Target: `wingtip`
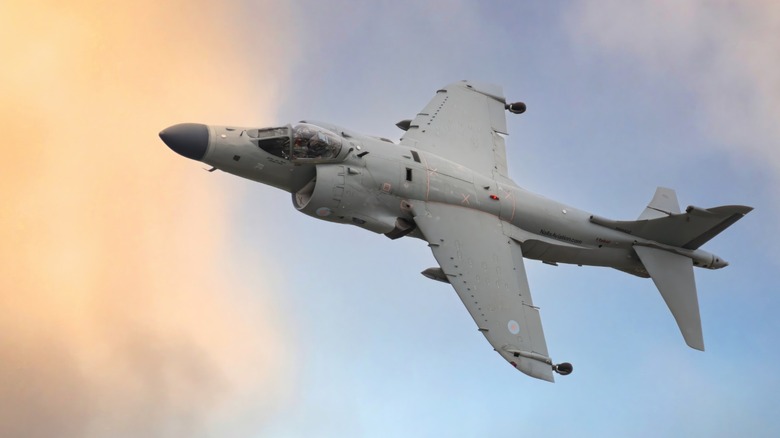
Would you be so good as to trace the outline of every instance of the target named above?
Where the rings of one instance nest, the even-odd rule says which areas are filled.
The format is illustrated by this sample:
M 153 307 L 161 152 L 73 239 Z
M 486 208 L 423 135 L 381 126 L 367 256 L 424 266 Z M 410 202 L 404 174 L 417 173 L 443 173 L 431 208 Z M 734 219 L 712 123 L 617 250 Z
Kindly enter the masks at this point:
M 680 327 L 680 330 L 687 345 L 691 348 L 700 351 L 705 351 L 702 327 L 701 327 L 700 318 L 698 324 L 693 324 L 687 328 Z
M 689 342 L 685 341 L 690 348 L 703 352 L 705 351 L 705 347 L 704 346 L 703 341 L 695 342 Z

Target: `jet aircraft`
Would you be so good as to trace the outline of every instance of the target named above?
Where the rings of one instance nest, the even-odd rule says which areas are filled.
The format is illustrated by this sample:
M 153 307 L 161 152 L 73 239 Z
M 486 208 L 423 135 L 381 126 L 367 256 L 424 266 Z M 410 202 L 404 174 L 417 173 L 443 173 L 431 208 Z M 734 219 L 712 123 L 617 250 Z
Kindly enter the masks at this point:
M 523 257 L 554 265 L 558 263 L 610 267 L 639 277 L 652 278 L 676 321 L 686 343 L 694 349 L 705 350 L 693 268 L 718 269 L 729 265 L 723 258 L 699 248 L 753 209 L 735 204 L 711 208 L 688 207 L 681 212 L 675 190 L 659 187 L 649 204 L 636 220 L 612 220 L 583 211 L 524 190 L 509 177 L 505 153 L 506 111 L 519 114 L 526 110 L 523 102 L 507 103 L 500 86 L 463 81 L 441 88 L 416 117 L 396 123 L 405 135 L 396 143 L 326 123 L 303 121 L 297 124 L 266 128 L 239 127 L 184 123 L 168 127 L 159 134 L 164 143 L 179 154 L 217 169 L 290 192 L 296 210 L 315 218 L 341 224 L 349 224 L 396 239 L 406 236 L 426 240 L 439 266 L 422 270 L 423 276 L 452 285 L 481 332 L 496 351 L 515 368 L 532 377 L 554 382 L 553 371 L 565 376 L 573 371 L 571 363 L 554 363 L 548 353 L 538 308 L 533 303 L 523 262 Z

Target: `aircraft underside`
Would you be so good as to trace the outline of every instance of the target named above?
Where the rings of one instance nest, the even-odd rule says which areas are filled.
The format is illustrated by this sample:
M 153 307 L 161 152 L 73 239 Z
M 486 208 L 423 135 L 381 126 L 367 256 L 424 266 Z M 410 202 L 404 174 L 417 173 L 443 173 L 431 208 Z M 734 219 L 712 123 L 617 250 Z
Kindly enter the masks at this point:
M 533 377 L 553 382 L 553 373 L 571 374 L 571 363 L 555 364 L 549 356 L 538 309 L 533 303 L 523 261 L 525 257 L 543 262 L 610 267 L 641 277 L 651 277 L 675 319 L 688 346 L 702 351 L 704 347 L 693 267 L 720 269 L 728 264 L 718 256 L 702 250 L 701 246 L 750 212 L 753 208 L 735 205 L 707 209 L 691 206 L 682 213 L 674 190 L 659 187 L 650 203 L 636 220 L 619 221 L 603 218 L 523 190 L 508 175 L 505 145 L 506 127 L 505 110 L 518 115 L 526 110 L 521 102 L 507 103 L 500 86 L 464 81 L 442 87 L 414 119 L 403 120 L 396 125 L 405 132 L 400 142 L 368 136 L 327 123 L 307 122 L 268 128 L 244 128 L 187 123 L 168 127 L 159 136 L 175 152 L 223 171 L 287 191 L 296 210 L 317 219 L 360 227 L 393 239 L 412 237 L 426 240 L 439 266 L 423 270 L 424 277 L 451 284 L 491 347 L 515 368 Z

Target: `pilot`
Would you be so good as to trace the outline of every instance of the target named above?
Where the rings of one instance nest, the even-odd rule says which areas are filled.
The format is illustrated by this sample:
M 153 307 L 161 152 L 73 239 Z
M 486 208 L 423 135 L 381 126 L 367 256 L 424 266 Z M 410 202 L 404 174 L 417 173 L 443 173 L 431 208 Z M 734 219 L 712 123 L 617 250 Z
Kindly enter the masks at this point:
M 321 129 L 303 124 L 299 124 L 294 129 L 293 154 L 295 159 L 330 159 L 337 155 L 340 150 L 341 144 L 341 140 L 329 132 Z
M 315 133 L 313 129 L 305 125 L 299 125 L 294 128 L 294 133 L 293 154 L 295 158 L 309 158 L 309 152 L 308 152 L 310 140 Z
M 308 144 L 309 158 L 330 158 L 332 147 L 330 146 L 331 140 L 327 135 L 320 132 L 316 132 L 310 139 Z

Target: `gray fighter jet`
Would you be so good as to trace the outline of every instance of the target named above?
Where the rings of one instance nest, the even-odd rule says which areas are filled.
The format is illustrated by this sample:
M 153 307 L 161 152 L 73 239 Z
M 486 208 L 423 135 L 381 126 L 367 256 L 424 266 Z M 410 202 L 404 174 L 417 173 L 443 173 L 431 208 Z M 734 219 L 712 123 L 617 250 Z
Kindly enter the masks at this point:
M 291 192 L 293 206 L 300 212 L 322 220 L 355 226 L 396 239 L 407 236 L 427 241 L 439 266 L 423 270 L 424 277 L 451 284 L 491 346 L 510 364 L 529 376 L 553 382 L 553 371 L 566 376 L 574 368 L 568 363 L 555 364 L 549 357 L 538 308 L 533 303 L 523 263 L 523 257 L 554 265 L 558 263 L 611 267 L 633 275 L 652 278 L 675 319 L 687 345 L 702 351 L 704 347 L 693 267 L 718 269 L 728 265 L 721 257 L 702 250 L 701 246 L 751 211 L 751 207 L 733 205 L 710 208 L 688 207 L 681 213 L 674 190 L 659 187 L 646 209 L 635 220 L 621 221 L 607 219 L 520 189 L 508 175 L 504 137 L 507 133 L 505 112 L 524 113 L 524 103 L 507 103 L 499 86 L 463 81 L 441 88 L 416 117 L 396 124 L 405 132 L 399 143 L 362 134 L 326 123 L 308 122 L 269 128 L 246 128 L 188 123 L 174 125 L 160 132 L 161 139 L 175 152 L 223 171 Z

